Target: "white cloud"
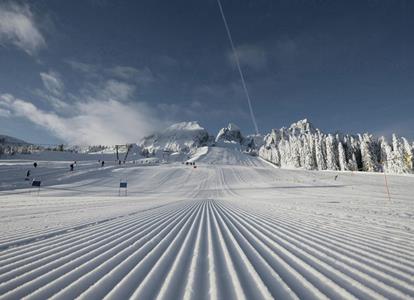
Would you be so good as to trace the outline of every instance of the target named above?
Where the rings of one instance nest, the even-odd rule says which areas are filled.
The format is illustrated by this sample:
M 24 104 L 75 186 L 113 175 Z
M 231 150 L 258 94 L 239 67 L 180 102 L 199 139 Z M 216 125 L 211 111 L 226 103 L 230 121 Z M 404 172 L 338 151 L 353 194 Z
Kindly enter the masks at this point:
M 115 80 L 107 80 L 102 90 L 98 95 L 102 98 L 107 99 L 114 99 L 120 101 L 126 101 L 128 100 L 134 95 L 136 88 L 135 86 L 124 82 L 122 82 Z
M 40 89 L 35 90 L 35 94 L 45 100 L 50 104 L 56 109 L 61 110 L 68 108 L 68 104 L 61 99 L 64 97 L 64 84 L 59 74 L 53 71 L 49 71 L 48 73 L 43 72 L 39 73 L 44 86 L 44 90 Z
M 69 106 L 66 102 L 61 99 L 61 97 L 57 97 L 52 94 L 46 90 L 40 89 L 36 89 L 34 92 L 35 95 L 41 97 L 39 98 L 48 102 L 52 107 L 60 111 L 69 108 Z
M 37 50 L 45 46 L 46 44 L 45 40 L 35 23 L 34 17 L 28 5 L 19 5 L 10 3 L 8 4 L 0 4 L 0 44 L 6 44 L 11 43 L 23 50 L 30 55 L 35 54 Z
M 90 78 L 99 79 L 103 80 L 107 77 L 111 77 L 117 80 L 121 80 L 136 84 L 145 85 L 149 84 L 155 81 L 155 77 L 152 71 L 148 67 L 144 67 L 139 69 L 129 66 L 124 66 L 118 65 L 111 67 L 106 67 L 99 65 L 85 63 L 70 59 L 64 61 L 74 70 L 80 72 L 86 76 Z
M 129 79 L 134 77 L 139 71 L 135 68 L 127 66 L 116 66 L 108 70 L 114 75 L 121 78 L 125 79 Z
M 9 110 L 0 108 L 0 117 L 8 117 L 12 114 L 11 113 Z
M 155 79 L 153 74 L 151 70 L 147 67 L 141 69 L 137 69 L 132 67 L 126 66 L 116 66 L 108 69 L 109 74 L 120 79 L 127 80 L 138 83 L 143 84 L 148 84 L 154 81 Z
M 72 105 L 73 113 L 69 116 L 64 116 L 60 115 L 56 112 L 48 112 L 40 109 L 30 102 L 16 98 L 9 94 L 2 94 L 0 97 L 0 107 L 11 111 L 14 116 L 22 117 L 26 118 L 35 124 L 48 130 L 61 139 L 71 144 L 114 144 L 119 143 L 134 142 L 158 129 L 165 124 L 158 121 L 153 110 L 144 103 L 124 103 L 114 100 L 90 100 L 86 102 L 77 102 Z
M 74 70 L 86 74 L 84 75 L 88 75 L 94 77 L 98 75 L 98 67 L 92 64 L 89 64 L 81 62 L 74 60 L 68 59 L 64 61 Z
M 44 88 L 35 90 L 34 94 L 49 104 L 46 109 L 35 102 L 17 98 L 10 94 L 0 94 L 0 115 L 12 118 L 20 117 L 24 118 L 45 129 L 58 138 L 70 144 L 110 144 L 134 142 L 166 125 L 166 121 L 161 121 L 161 115 L 167 119 L 171 119 L 169 114 L 165 114 L 143 102 L 137 102 L 135 98 L 138 84 L 138 77 L 142 79 L 140 71 L 131 67 L 120 67 L 110 68 L 85 64 L 73 61 L 67 61 L 73 68 L 86 74 L 88 80 L 84 82 L 77 93 L 67 93 L 63 79 L 59 73 L 52 70 L 40 73 Z
M 256 46 L 250 45 L 243 45 L 237 47 L 235 49 L 241 65 L 247 66 L 257 70 L 259 70 L 265 67 L 267 63 L 267 56 L 265 51 L 261 48 Z M 235 57 L 234 53 L 230 53 L 229 56 L 231 63 L 235 64 Z
M 60 96 L 62 93 L 64 89 L 64 85 L 58 73 L 51 71 L 47 72 L 49 73 L 39 73 L 45 88 L 52 94 L 56 96 Z

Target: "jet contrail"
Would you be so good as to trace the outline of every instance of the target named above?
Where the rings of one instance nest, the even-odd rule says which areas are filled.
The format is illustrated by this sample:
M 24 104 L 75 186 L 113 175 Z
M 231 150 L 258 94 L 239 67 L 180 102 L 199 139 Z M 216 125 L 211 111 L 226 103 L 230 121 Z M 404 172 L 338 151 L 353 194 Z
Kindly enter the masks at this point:
M 226 18 L 223 11 L 222 5 L 220 0 L 217 0 L 217 1 L 219 8 L 225 27 L 231 46 L 236 63 L 237 67 L 242 83 L 243 88 L 246 96 L 250 112 L 251 117 L 254 127 L 256 134 L 259 134 L 258 126 L 257 125 L 252 106 L 251 101 L 245 81 L 243 73 L 240 65 L 239 58 L 234 45 L 230 30 L 228 26 Z

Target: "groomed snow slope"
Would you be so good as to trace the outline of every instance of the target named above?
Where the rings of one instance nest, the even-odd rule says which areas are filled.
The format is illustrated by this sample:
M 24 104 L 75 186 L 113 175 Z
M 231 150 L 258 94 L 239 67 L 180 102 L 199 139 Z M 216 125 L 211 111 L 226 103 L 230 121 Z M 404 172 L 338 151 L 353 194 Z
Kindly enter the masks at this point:
M 58 169 L 59 163 L 50 162 L 50 169 L 56 171 L 55 179 L 37 194 L 26 189 L 0 191 L 0 299 L 73 299 L 125 299 L 129 297 L 137 299 L 245 299 L 277 298 L 282 299 L 354 299 L 406 299 L 414 297 L 414 252 L 413 215 L 414 176 L 388 176 L 392 201 L 387 200 L 383 174 L 322 172 L 278 169 L 258 159 L 216 147 L 199 156 L 196 168 L 179 164 L 153 166 L 115 165 L 99 168 L 95 163 L 83 161 L 73 173 Z M 19 172 L 18 160 L 5 171 L 0 169 L 1 180 Z M 118 197 L 119 180 L 128 178 L 128 197 Z

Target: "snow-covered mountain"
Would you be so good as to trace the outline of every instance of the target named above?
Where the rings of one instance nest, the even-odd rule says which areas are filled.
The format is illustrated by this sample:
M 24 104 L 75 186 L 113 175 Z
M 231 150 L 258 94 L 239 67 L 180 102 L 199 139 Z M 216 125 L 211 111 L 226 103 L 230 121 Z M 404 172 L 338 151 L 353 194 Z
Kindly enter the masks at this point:
M 305 119 L 297 121 L 296 123 L 291 124 L 289 128 L 284 131 L 288 133 L 288 134 L 298 136 L 296 135 L 307 134 L 312 134 L 316 132 L 316 130 L 314 126 L 305 118 Z
M 218 143 L 234 143 L 243 144 L 244 140 L 244 138 L 242 134 L 241 133 L 240 128 L 236 125 L 232 123 L 228 123 L 230 124 L 226 127 L 221 129 L 220 130 L 216 137 L 215 142 Z
M 251 154 L 255 154 L 259 148 L 263 145 L 263 136 L 259 134 L 255 135 L 250 135 L 244 136 L 241 132 L 240 128 L 236 125 L 230 122 L 229 125 L 219 130 L 215 140 L 215 146 L 237 149 L 240 151 L 247 152 Z
M 171 125 L 163 131 L 155 133 L 152 135 L 145 137 L 139 144 L 144 155 L 160 155 L 160 153 L 187 153 L 200 147 L 209 145 L 214 141 L 214 137 L 210 136 L 208 132 L 196 122 L 192 121 L 193 122 L 183 122 Z
M 322 132 L 311 124 L 306 118 L 292 124 L 287 128 L 274 129 L 264 136 L 258 135 L 243 135 L 239 127 L 231 122 L 227 127 L 221 128 L 215 138 L 196 122 L 185 122 L 174 124 L 164 130 L 143 139 L 139 144 L 143 155 L 150 156 L 159 156 L 171 153 L 175 155 L 181 154 L 188 158 L 196 153 L 198 148 L 208 146 L 223 147 L 256 155 L 282 168 L 302 168 L 312 170 L 342 170 L 399 173 L 414 173 L 414 143 L 410 144 L 405 138 L 399 138 L 393 134 L 392 142 L 388 143 L 384 137 L 376 138 L 368 133 L 356 135 L 342 134 L 328 134 Z

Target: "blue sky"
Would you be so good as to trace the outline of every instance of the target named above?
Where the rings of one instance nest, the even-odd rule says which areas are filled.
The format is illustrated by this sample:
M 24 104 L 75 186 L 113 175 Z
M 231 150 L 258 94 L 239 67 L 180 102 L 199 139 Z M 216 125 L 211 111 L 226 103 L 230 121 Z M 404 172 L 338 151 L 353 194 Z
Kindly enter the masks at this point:
M 154 130 L 177 121 L 197 120 L 213 134 L 229 122 L 237 123 L 246 134 L 254 131 L 233 56 L 219 12 L 216 0 L 170 1 L 145 0 L 137 1 L 74 0 L 68 1 L 38 0 L 34 1 L 1 1 L 0 6 L 0 133 L 39 143 L 107 143 L 135 141 Z M 316 127 L 329 132 L 341 131 L 350 133 L 369 132 L 378 135 L 396 133 L 414 140 L 414 34 L 414 3 L 408 0 L 382 1 L 371 0 L 345 1 L 312 0 L 246 1 L 222 0 L 223 5 L 250 93 L 260 132 L 264 133 L 307 117 Z

